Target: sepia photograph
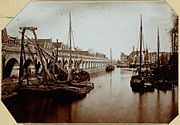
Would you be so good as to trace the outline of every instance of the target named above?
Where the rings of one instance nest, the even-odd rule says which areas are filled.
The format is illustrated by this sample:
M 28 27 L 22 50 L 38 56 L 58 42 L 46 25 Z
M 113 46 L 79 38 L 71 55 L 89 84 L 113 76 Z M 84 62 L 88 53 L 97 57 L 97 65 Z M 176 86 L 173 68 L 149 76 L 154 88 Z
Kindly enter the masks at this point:
M 1 31 L 1 39 L 2 43 L 1 54 L 1 67 L 2 71 L 1 88 L 1 100 L 17 123 L 170 123 L 178 114 L 178 15 L 165 0 L 149 1 L 119 1 L 113 2 L 91 1 L 81 2 L 50 0 L 38 0 L 31 1 L 14 17 L 5 17 L 12 19 Z

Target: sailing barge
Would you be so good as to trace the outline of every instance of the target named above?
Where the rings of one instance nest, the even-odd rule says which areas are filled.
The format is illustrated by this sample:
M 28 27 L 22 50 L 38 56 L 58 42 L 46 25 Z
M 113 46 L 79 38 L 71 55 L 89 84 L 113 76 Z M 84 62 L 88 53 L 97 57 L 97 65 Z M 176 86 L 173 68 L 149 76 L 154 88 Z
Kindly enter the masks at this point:
M 36 32 L 34 31 L 38 29 L 34 27 L 23 27 L 21 28 L 20 29 L 22 34 L 21 45 L 20 61 L 19 76 L 19 80 L 18 84 L 15 89 L 18 94 L 35 95 L 51 95 L 66 94 L 74 96 L 84 96 L 94 88 L 94 83 L 90 82 L 90 78 L 88 73 L 84 71 L 74 72 L 72 72 L 71 63 L 69 63 L 68 71 L 67 71 L 61 67 L 57 62 L 56 64 L 56 58 L 52 56 L 48 55 L 49 56 L 51 57 L 52 61 L 50 65 L 51 68 L 48 69 L 46 63 L 45 63 L 47 59 L 46 58 L 45 53 L 47 54 L 47 52 L 40 47 L 39 46 L 37 42 Z M 26 36 L 31 44 L 32 46 L 33 44 L 36 49 L 36 53 L 37 57 L 35 58 L 39 58 L 42 69 L 40 73 L 38 73 L 39 68 L 35 62 L 33 54 L 32 56 L 33 62 L 32 62 L 27 59 L 26 61 L 26 55 L 24 42 L 25 32 L 26 30 L 30 30 L 33 34 L 35 38 L 34 41 L 30 39 Z M 28 70 L 31 63 L 33 63 L 35 66 L 36 71 L 35 76 L 29 76 Z M 26 48 L 27 46 L 26 52 L 28 49 L 30 53 L 32 53 L 28 43 L 26 43 Z M 71 62 L 71 36 L 70 39 L 70 61 L 68 62 Z M 71 16 L 69 13 L 70 20 L 70 24 L 69 33 L 71 33 Z M 67 80 L 66 78 L 62 81 L 60 76 L 67 76 Z M 58 73 L 63 73 L 62 72 L 66 75 L 64 75 Z
M 179 69 L 175 66 L 177 65 L 173 65 L 172 60 L 172 56 L 171 54 L 170 59 L 168 63 L 169 64 L 165 64 L 161 65 L 160 60 L 160 42 L 159 33 L 159 29 L 158 27 L 157 38 L 157 63 L 156 67 L 153 68 L 153 76 L 154 74 L 153 81 L 154 87 L 161 90 L 165 90 L 172 89 L 173 84 L 177 83 L 178 75 L 177 77 L 178 73 L 177 71 Z M 175 59 L 174 57 L 173 61 L 175 62 L 177 59 L 177 58 Z
M 130 85 L 133 91 L 141 92 L 146 91 L 154 91 L 154 87 L 152 83 L 151 77 L 151 73 L 150 75 L 148 68 L 146 67 L 144 71 L 142 68 L 142 45 L 143 37 L 142 30 L 143 32 L 142 21 L 142 17 L 141 15 L 140 28 L 140 64 L 135 73 L 131 78 L 130 83 Z
M 146 91 L 153 91 L 154 89 L 155 88 L 161 90 L 171 90 L 175 84 L 176 86 L 178 82 L 178 64 L 177 66 L 178 60 L 178 54 L 173 53 L 170 57 L 169 61 L 167 60 L 166 59 L 167 63 L 163 64 L 160 60 L 160 43 L 159 32 L 159 27 L 157 30 L 157 58 L 156 65 L 152 65 L 148 67 L 145 68 L 148 69 L 143 71 L 142 60 L 142 19 L 141 19 L 140 38 L 140 65 L 138 69 L 137 74 L 132 76 L 131 78 L 130 85 L 131 86 L 133 91 L 141 91 L 139 92 Z M 161 56 L 162 59 L 164 57 L 162 56 Z

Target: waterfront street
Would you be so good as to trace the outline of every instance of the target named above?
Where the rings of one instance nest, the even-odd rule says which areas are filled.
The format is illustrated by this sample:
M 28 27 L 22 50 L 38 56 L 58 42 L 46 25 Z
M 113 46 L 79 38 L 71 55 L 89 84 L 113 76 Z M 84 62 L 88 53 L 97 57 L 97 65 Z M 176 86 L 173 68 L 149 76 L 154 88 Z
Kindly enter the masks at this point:
M 150 122 L 159 123 L 157 122 L 165 123 L 169 123 L 177 115 L 178 111 L 177 98 L 177 85 L 171 90 L 164 91 L 155 89 L 155 92 L 133 93 L 130 86 L 130 79 L 132 75 L 132 71 L 128 69 L 115 68 L 115 70 L 111 73 L 101 72 L 91 75 L 91 81 L 95 83 L 95 88 L 91 92 L 86 95 L 86 97 L 80 100 L 76 100 L 64 97 L 54 98 L 32 97 L 18 97 L 14 100 L 12 100 L 10 111 L 18 122 L 66 122 L 129 122 L 127 123 L 136 122 Z

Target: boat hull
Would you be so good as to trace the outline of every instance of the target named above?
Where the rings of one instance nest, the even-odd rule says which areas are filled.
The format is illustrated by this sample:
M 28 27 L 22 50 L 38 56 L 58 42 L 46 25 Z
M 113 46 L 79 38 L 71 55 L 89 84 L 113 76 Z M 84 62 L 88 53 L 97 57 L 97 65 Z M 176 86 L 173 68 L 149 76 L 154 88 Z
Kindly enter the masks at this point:
M 51 84 L 47 85 L 48 84 L 38 85 L 26 85 L 16 86 L 16 89 L 15 89 L 18 94 L 25 95 L 31 95 L 48 96 L 65 95 L 65 94 L 68 95 L 80 97 L 80 96 L 84 96 L 88 93 L 93 89 L 94 89 L 94 83 L 88 82 L 90 81 L 84 81 L 86 82 L 78 83 L 70 83 L 66 84 L 62 83 L 64 84 L 59 83 L 55 84 Z
M 132 76 L 131 78 L 130 85 L 133 91 L 142 91 L 144 86 L 144 82 L 139 75 L 135 76 Z
M 106 72 L 110 72 L 114 70 L 114 66 L 112 65 L 110 65 L 105 68 Z

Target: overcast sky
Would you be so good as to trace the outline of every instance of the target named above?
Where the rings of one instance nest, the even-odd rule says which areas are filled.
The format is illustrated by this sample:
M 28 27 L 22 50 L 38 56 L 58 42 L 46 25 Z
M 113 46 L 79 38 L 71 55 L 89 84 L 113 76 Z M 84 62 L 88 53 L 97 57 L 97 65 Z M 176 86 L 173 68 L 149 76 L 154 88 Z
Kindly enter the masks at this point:
M 86 50 L 91 48 L 95 51 L 100 52 L 106 54 L 109 58 L 109 49 L 112 48 L 113 58 L 119 58 L 121 52 L 128 54 L 132 51 L 134 45 L 137 49 L 139 37 L 140 17 L 141 13 L 143 17 L 143 32 L 145 45 L 152 51 L 156 51 L 157 26 L 160 30 L 161 51 L 170 51 L 170 37 L 168 32 L 172 26 L 172 16 L 174 12 L 171 9 L 165 2 L 128 2 L 106 3 L 84 3 L 42 2 L 31 2 L 7 25 L 8 34 L 15 36 L 20 36 L 19 32 L 19 26 L 34 26 L 38 27 L 37 34 L 38 38 L 51 38 L 55 41 L 57 38 L 65 43 L 67 43 L 69 23 L 69 18 L 68 14 L 70 10 L 72 14 L 72 25 L 75 45 Z

